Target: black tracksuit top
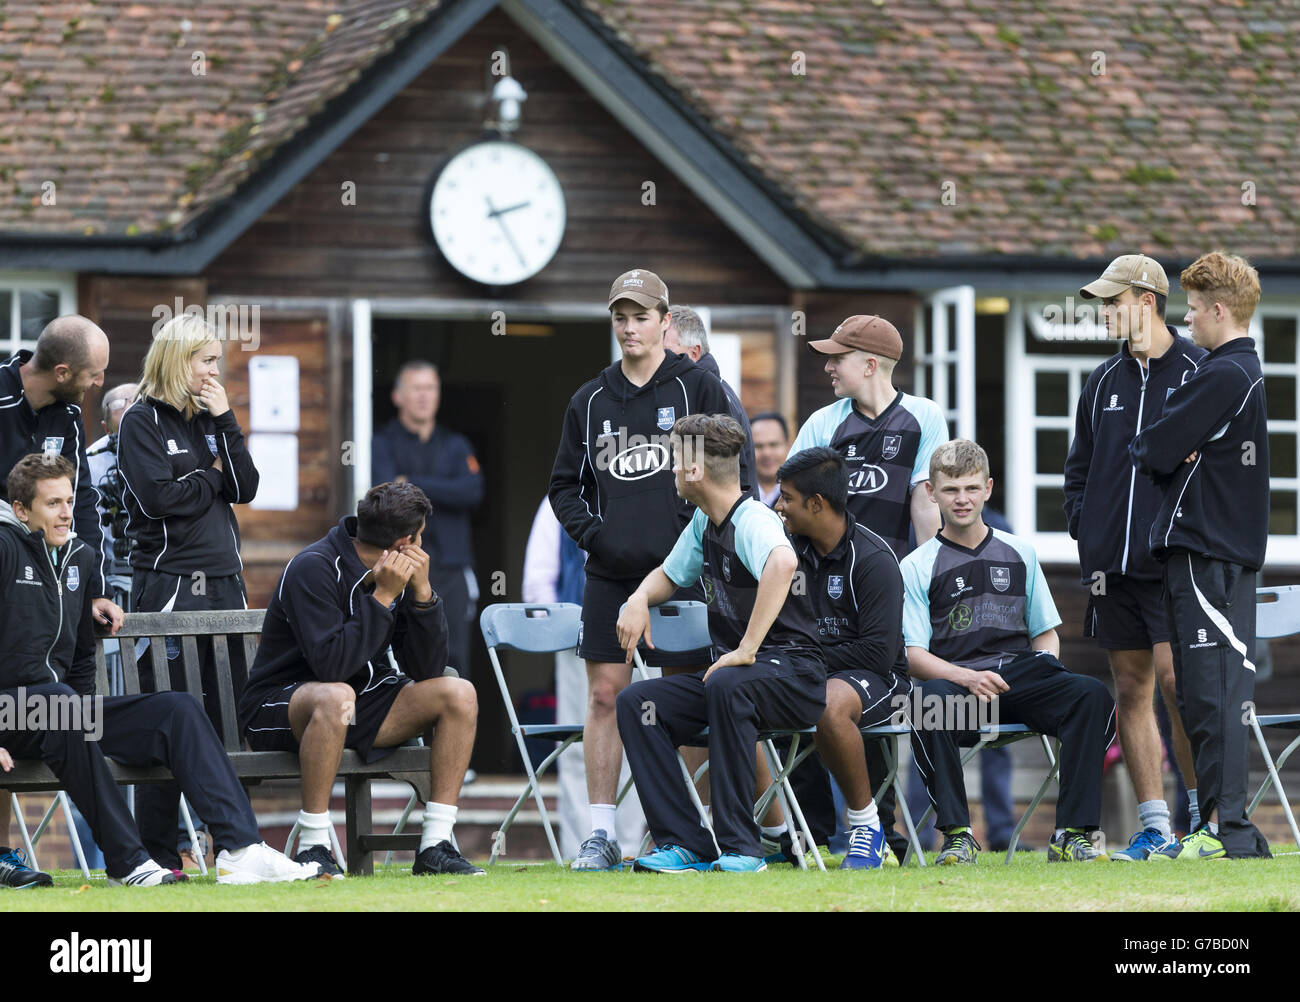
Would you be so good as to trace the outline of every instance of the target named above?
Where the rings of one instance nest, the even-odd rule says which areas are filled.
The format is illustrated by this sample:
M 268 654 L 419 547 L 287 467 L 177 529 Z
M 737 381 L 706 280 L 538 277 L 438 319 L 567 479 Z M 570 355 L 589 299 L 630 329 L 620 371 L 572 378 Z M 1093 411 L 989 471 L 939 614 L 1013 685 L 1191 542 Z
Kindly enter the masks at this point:
M 250 502 L 255 497 L 260 477 L 246 448 L 244 437 L 232 409 L 215 418 L 204 410 L 188 421 L 176 408 L 152 397 L 139 400 L 124 412 L 119 431 L 118 464 L 126 486 L 124 496 L 128 519 L 126 533 L 135 542 L 130 562 L 134 568 L 187 576 L 199 570 L 211 577 L 234 575 L 242 570 L 239 529 L 231 504 Z M 219 454 L 224 468 L 219 472 L 212 465 Z
M 19 369 L 33 356 L 31 350 L 20 350 L 0 367 L 0 499 L 8 500 L 6 482 L 12 467 L 26 455 L 44 452 L 47 442 L 74 466 L 74 525 L 77 537 L 93 554 L 90 583 L 96 598 L 108 595 L 103 548 L 103 534 L 98 507 L 99 495 L 88 467 L 80 406 L 56 401 L 35 412 L 26 399 Z
M 1140 472 L 1150 475 L 1162 492 L 1159 510 L 1150 528 L 1150 549 L 1157 560 L 1167 561 L 1171 550 L 1181 549 L 1256 570 L 1264 565 L 1270 513 L 1269 453 L 1266 404 L 1262 371 L 1253 337 L 1232 339 L 1204 357 L 1195 374 L 1170 395 L 1161 418 L 1138 435 L 1129 450 Z M 1193 463 L 1184 462 L 1194 452 L 1199 453 Z
M 361 695 L 395 674 L 418 680 L 440 677 L 446 666 L 448 645 L 446 620 L 441 600 L 427 608 L 416 607 L 412 589 L 405 589 L 392 610 L 372 598 L 373 586 L 362 582 L 370 568 L 363 564 L 355 551 L 356 516 L 347 516 L 320 540 L 298 553 L 286 567 L 266 611 L 261 639 L 238 710 L 242 728 L 261 704 L 268 692 L 301 681 L 347 682 Z M 394 669 L 384 654 L 390 644 L 401 672 Z
M 669 352 L 654 375 L 643 387 L 630 384 L 617 361 L 579 389 L 569 403 L 550 482 L 549 496 L 554 512 L 567 533 L 589 554 L 586 573 L 612 579 L 641 578 L 667 558 L 695 508 L 677 495 L 668 434 L 676 420 L 693 413 L 729 415 L 729 403 L 720 380 L 685 356 Z
M 1124 342 L 1119 351 L 1095 369 L 1085 383 L 1076 411 L 1075 432 L 1065 467 L 1065 507 L 1070 535 L 1079 542 L 1081 580 L 1090 584 L 1096 572 L 1125 575 L 1141 580 L 1160 580 L 1162 571 L 1148 549 L 1149 530 L 1160 503 L 1160 492 L 1148 478 L 1137 473 L 1127 450 L 1136 435 L 1161 417 L 1170 393 L 1192 377 L 1206 352 L 1170 328 L 1175 341 L 1166 352 L 1143 368 Z
M 93 580 L 96 559 L 93 549 L 75 537 L 52 554 L 42 532 L 32 533 L 15 517 L 8 503 L 0 503 L 0 635 L 3 639 L 4 656 L 0 658 L 0 689 L 63 682 L 82 695 L 93 694 L 95 687 L 95 641 L 92 622 Z

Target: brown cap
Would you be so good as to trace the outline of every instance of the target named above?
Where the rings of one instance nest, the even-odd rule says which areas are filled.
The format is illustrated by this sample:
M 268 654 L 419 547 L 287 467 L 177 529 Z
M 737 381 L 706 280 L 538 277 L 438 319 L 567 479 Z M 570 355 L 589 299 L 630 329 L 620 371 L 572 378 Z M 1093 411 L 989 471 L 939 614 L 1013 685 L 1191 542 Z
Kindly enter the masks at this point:
M 655 273 L 642 269 L 634 269 L 619 276 L 612 284 L 609 295 L 608 306 L 612 307 L 619 299 L 628 299 L 646 308 L 653 308 L 661 301 L 666 304 L 670 302 L 667 286 Z
M 903 344 L 901 336 L 893 324 L 878 315 L 855 315 L 846 319 L 835 329 L 830 338 L 809 342 L 808 347 L 813 351 L 824 354 L 844 354 L 854 350 L 861 350 L 898 360 L 902 358 Z
M 1168 296 L 1169 284 L 1164 268 L 1153 259 L 1141 254 L 1128 254 L 1116 258 L 1108 266 L 1100 278 L 1080 289 L 1080 296 L 1086 299 L 1099 298 L 1106 299 L 1120 295 L 1127 287 L 1134 287 Z

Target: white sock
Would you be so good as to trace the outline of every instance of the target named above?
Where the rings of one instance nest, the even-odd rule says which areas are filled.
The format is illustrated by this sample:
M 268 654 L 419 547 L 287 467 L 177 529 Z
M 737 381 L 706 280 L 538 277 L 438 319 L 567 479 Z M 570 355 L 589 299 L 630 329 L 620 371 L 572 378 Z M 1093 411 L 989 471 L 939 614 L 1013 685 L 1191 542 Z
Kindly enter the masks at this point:
M 1166 801 L 1162 799 L 1155 799 L 1138 804 L 1140 824 L 1143 829 L 1154 828 L 1167 840 L 1172 837 L 1170 814 Z
M 866 827 L 876 829 L 880 828 L 880 824 L 877 806 L 873 800 L 869 800 L 866 806 L 860 810 L 848 809 L 846 813 L 849 828 Z
M 616 835 L 616 804 L 600 804 L 592 803 L 590 809 L 592 831 L 603 830 L 607 838 L 613 840 Z
M 331 849 L 330 832 L 332 826 L 328 811 L 320 813 L 310 813 L 301 809 L 298 816 L 299 831 L 298 838 L 298 852 L 302 851 L 318 845 Z
M 449 841 L 458 810 L 456 806 L 429 801 L 425 807 L 419 852 L 423 852 L 427 848 L 443 841 Z
M 1212 835 L 1217 838 L 1219 831 L 1219 826 L 1217 822 L 1212 821 L 1207 823 L 1207 827 Z
M 774 841 L 779 840 L 780 836 L 788 831 L 788 826 L 787 822 L 783 821 L 779 825 L 773 826 L 760 826 L 760 830 L 762 835 Z
M 1190 831 L 1196 831 L 1200 826 L 1200 815 L 1196 789 L 1188 789 L 1187 793 L 1189 809 L 1189 825 Z

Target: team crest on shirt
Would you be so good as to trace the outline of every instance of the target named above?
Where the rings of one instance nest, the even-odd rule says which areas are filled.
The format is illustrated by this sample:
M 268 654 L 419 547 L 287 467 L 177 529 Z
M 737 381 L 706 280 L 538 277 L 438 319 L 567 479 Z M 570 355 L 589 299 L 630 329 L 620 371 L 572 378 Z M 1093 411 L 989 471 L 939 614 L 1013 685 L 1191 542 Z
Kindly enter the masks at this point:
M 899 453 L 902 442 L 902 435 L 885 435 L 883 441 L 882 454 L 882 459 L 887 461 L 895 458 Z
M 43 453 L 46 458 L 50 458 L 57 455 L 61 454 L 64 442 L 64 437 L 48 437 L 44 439 L 43 449 Z
M 75 592 L 79 587 L 80 582 L 79 577 L 79 569 L 76 565 L 69 567 L 66 581 L 67 587 L 70 592 Z
M 675 407 L 671 406 L 657 408 L 657 426 L 662 430 L 668 431 L 672 428 L 675 422 Z
M 838 599 L 842 596 L 844 588 L 844 577 L 841 575 L 829 575 L 827 586 L 828 595 L 833 599 Z
M 212 455 L 216 456 L 218 452 L 215 434 L 209 434 L 205 436 L 208 447 Z
M 992 566 L 989 568 L 992 585 L 999 592 L 1006 592 L 1010 586 L 1011 582 L 1010 571 L 1008 567 L 1002 567 Z
M 723 577 L 727 582 L 731 582 L 731 572 L 730 559 L 729 555 L 724 554 L 722 560 L 722 565 L 721 565 Z

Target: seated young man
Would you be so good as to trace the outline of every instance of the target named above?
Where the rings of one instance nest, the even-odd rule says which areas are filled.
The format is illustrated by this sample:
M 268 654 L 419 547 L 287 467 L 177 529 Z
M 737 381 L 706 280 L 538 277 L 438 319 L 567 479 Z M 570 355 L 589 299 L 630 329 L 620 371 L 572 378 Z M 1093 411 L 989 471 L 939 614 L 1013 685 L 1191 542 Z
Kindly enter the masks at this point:
M 757 734 L 761 728 L 805 728 L 817 722 L 825 708 L 826 684 L 811 606 L 806 595 L 790 592 L 798 561 L 776 513 L 740 490 L 738 457 L 746 436 L 730 416 L 696 414 L 678 419 L 671 432 L 677 493 L 698 508 L 664 563 L 651 572 L 628 599 L 616 629 L 629 663 L 642 636 L 653 647 L 648 607 L 669 600 L 678 588 L 703 578 L 711 640 L 722 654 L 706 671 L 635 682 L 618 695 L 616 709 L 619 731 L 657 850 L 635 861 L 635 870 L 666 873 L 706 870 L 753 872 L 766 869 L 752 812 Z M 715 840 L 693 807 L 676 759 L 676 749 L 707 727 Z
M 72 533 L 75 469 L 65 457 L 31 454 L 16 463 L 6 482 L 11 504 L 0 503 L 0 634 L 4 639 L 4 656 L 0 660 L 0 696 L 12 704 L 45 700 L 44 729 L 0 730 L 0 767 L 10 772 L 14 758 L 39 757 L 50 767 L 88 822 L 96 844 L 103 850 L 109 885 L 152 886 L 186 879 L 151 860 L 104 756 L 130 766 L 167 766 L 194 808 L 209 824 L 217 850 L 217 883 L 240 884 L 297 880 L 317 877 L 319 866 L 293 863 L 261 841 L 249 800 L 201 704 L 189 694 L 172 692 L 102 697 L 99 711 L 94 701 L 95 673 L 91 581 L 100 557 Z M 0 849 L 14 885 L 49 886 L 52 879 L 27 867 L 15 851 Z M 80 696 L 81 713 L 72 711 L 69 701 Z
M 811 757 L 792 775 L 792 785 L 806 816 L 830 817 L 833 831 L 834 806 L 826 771 L 828 767 L 845 794 L 850 843 L 841 869 L 874 869 L 897 864 L 882 827 L 872 791 L 860 728 L 888 723 L 897 709 L 897 698 L 911 692 L 902 632 L 903 586 L 898 560 L 885 540 L 847 515 L 848 475 L 844 460 L 834 448 L 818 447 L 797 452 L 778 470 L 779 496 L 775 507 L 790 530 L 816 618 L 827 674 L 826 709 L 816 726 L 815 744 L 826 769 Z
M 239 708 L 241 727 L 252 749 L 297 751 L 303 776 L 298 860 L 320 862 L 322 873 L 337 878 L 343 874 L 330 848 L 329 797 L 345 746 L 371 763 L 434 725 L 430 764 L 433 799 L 425 805 L 420 846 L 412 874 L 484 874 L 463 858 L 451 842 L 459 794 L 473 746 L 477 717 L 476 689 L 467 680 L 443 676 L 448 649 L 447 626 L 442 604 L 429 585 L 428 556 L 420 547 L 425 521 L 433 509 L 422 490 L 410 483 L 386 483 L 369 489 L 356 512 L 289 561 L 267 610 L 261 640 Z M 387 656 L 390 645 L 397 667 Z
M 1107 858 L 1090 843 L 1086 833 L 1100 824 L 1103 757 L 1115 734 L 1115 706 L 1101 681 L 1068 672 L 1058 659 L 1059 643 L 1055 629 L 1061 623 L 1033 547 L 1022 539 L 985 525 L 981 514 L 993 491 L 986 452 L 972 441 L 955 440 L 939 446 L 931 456 L 929 489 L 944 518 L 940 533 L 903 559 L 901 566 L 905 592 L 903 626 L 911 675 L 922 680 L 921 704 L 953 707 L 952 717 L 933 727 L 929 714 L 913 720 L 915 757 L 937 815 L 936 824 L 945 836 L 938 864 L 974 863 L 979 847 L 971 832 L 959 746 L 973 744 L 978 735 L 966 725 L 982 717 L 974 700 L 995 701 L 996 722 L 1021 724 L 1061 739 L 1056 831 L 1048 850 L 1050 861 L 1089 861 Z

